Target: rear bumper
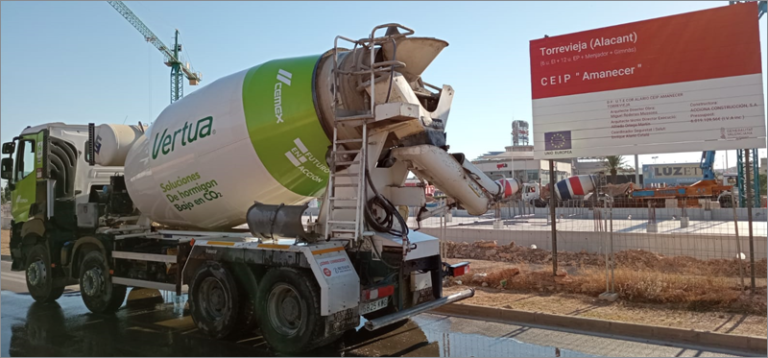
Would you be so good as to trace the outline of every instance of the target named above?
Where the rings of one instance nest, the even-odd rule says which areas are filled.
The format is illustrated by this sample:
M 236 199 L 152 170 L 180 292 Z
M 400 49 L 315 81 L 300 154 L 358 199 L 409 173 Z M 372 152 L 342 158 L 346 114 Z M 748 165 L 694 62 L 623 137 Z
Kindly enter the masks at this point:
M 403 320 L 415 315 L 431 310 L 444 305 L 460 301 L 474 296 L 475 290 L 473 289 L 469 289 L 454 294 L 431 301 L 423 303 L 405 310 L 372 320 L 367 321 L 365 324 L 365 328 L 370 331 L 376 330 Z

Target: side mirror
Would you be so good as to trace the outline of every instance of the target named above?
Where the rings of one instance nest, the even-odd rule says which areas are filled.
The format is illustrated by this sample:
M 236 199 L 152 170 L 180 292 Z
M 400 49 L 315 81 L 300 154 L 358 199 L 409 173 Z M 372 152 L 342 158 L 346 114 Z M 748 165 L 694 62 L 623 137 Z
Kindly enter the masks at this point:
M 11 158 L 3 158 L 0 165 L 1 167 L 1 171 L 0 169 L 1 174 L 1 178 L 9 181 L 12 179 L 13 169 L 13 159 Z M 4 144 L 3 149 L 5 149 L 5 145 Z
M 10 154 L 14 153 L 16 143 L 14 142 L 7 142 L 2 144 L 2 154 Z

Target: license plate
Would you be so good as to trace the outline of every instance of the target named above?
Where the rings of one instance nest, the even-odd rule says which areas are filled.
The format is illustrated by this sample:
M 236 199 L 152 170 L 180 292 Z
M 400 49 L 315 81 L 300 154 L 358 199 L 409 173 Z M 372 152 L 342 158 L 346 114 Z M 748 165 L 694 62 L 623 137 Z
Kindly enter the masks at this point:
M 378 299 L 374 301 L 365 303 L 361 305 L 360 310 L 360 314 L 366 314 L 386 307 L 388 303 L 388 297 L 383 297 L 385 298 Z

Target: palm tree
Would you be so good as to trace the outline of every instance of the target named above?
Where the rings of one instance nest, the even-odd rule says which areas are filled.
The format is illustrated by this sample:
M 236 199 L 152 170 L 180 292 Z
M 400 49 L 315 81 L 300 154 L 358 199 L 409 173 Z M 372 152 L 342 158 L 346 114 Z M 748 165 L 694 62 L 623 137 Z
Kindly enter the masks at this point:
M 611 178 L 611 183 L 616 184 L 617 171 L 623 167 L 625 159 L 623 156 L 619 155 L 620 156 L 605 156 L 606 161 L 605 163 L 606 169 L 610 170 Z

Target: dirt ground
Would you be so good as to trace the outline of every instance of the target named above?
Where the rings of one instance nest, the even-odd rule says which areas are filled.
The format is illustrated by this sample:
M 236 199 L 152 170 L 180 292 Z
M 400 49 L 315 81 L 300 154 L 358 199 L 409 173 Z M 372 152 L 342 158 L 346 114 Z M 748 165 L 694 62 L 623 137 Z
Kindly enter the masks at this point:
M 0 250 L 2 255 L 10 255 L 9 243 L 10 241 L 10 230 L 0 230 L 1 231 Z
M 609 303 L 588 295 L 579 294 L 531 291 L 508 290 L 472 285 L 476 290 L 475 296 L 460 303 L 547 313 L 644 324 L 710 331 L 723 333 L 764 337 L 768 334 L 766 315 L 753 315 L 714 310 L 702 312 L 673 308 L 668 305 L 635 303 L 620 299 L 613 303 Z M 470 276 L 511 268 L 518 266 L 509 263 L 469 259 L 447 259 L 451 264 L 469 260 L 471 269 Z M 454 284 L 444 289 L 444 294 L 451 294 L 467 288 L 467 284 L 455 282 Z M 471 277 L 466 277 L 463 281 L 470 281 Z

